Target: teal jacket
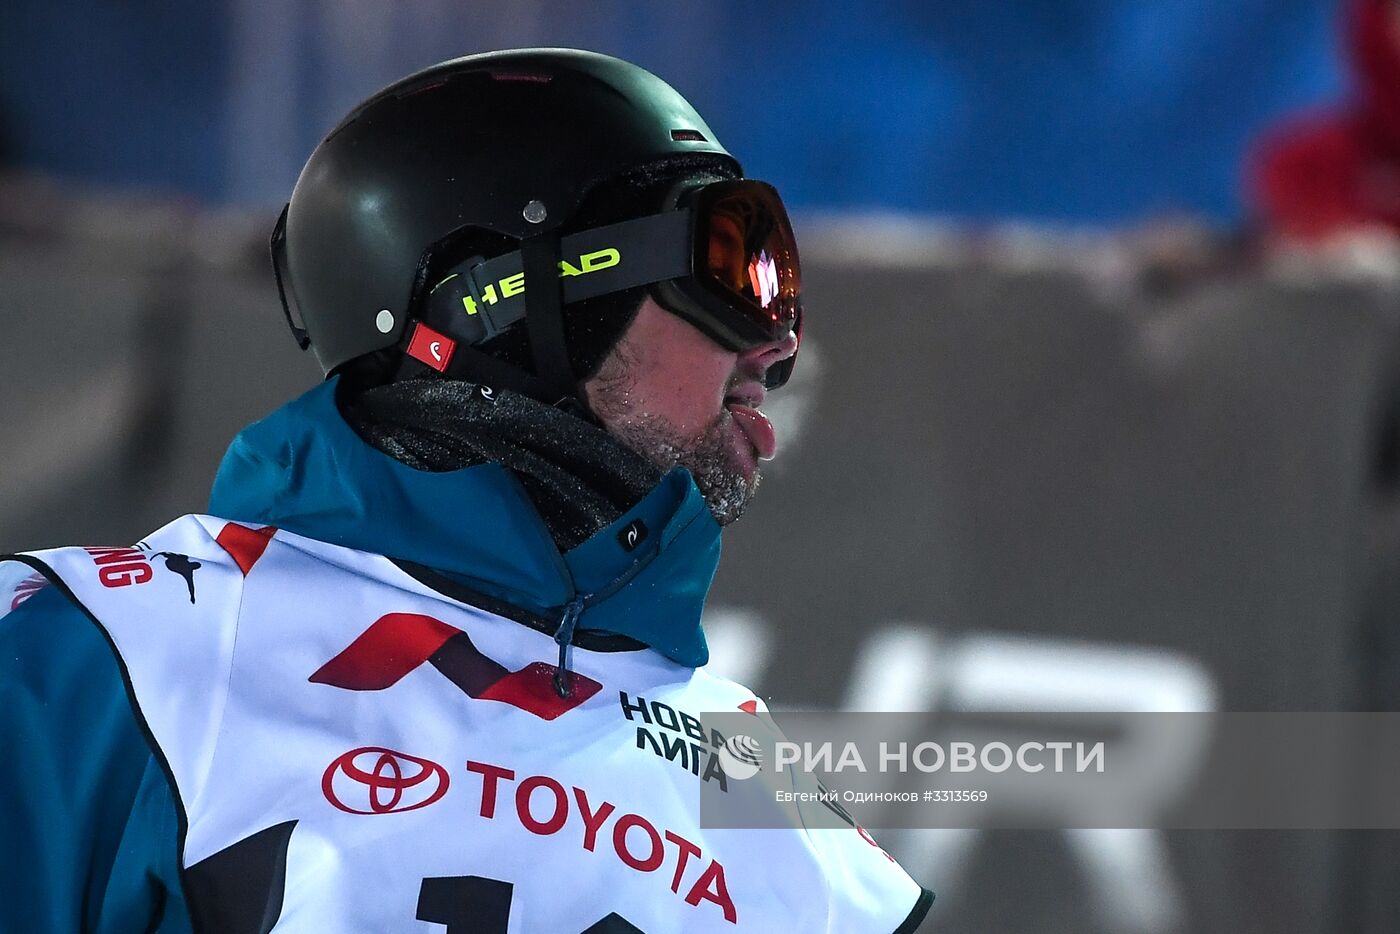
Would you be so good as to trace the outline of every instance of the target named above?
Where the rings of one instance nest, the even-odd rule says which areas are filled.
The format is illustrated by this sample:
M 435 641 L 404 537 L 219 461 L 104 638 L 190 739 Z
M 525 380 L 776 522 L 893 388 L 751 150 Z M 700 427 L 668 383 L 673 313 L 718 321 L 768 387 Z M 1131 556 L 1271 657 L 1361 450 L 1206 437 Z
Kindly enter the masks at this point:
M 688 666 L 699 667 L 709 658 L 699 616 L 719 558 L 719 529 L 688 472 L 673 469 L 634 508 L 576 548 L 562 555 L 514 475 L 492 463 L 437 474 L 410 469 L 366 444 L 346 424 L 335 407 L 333 379 L 244 430 L 233 442 L 216 476 L 209 511 L 213 515 L 277 528 L 406 562 L 553 626 L 565 646 L 576 632 L 597 631 L 627 635 Z M 175 801 L 129 702 L 121 670 L 97 626 L 55 588 L 45 588 L 0 620 L 0 866 L 0 932 L 184 932 L 193 927 L 180 878 Z

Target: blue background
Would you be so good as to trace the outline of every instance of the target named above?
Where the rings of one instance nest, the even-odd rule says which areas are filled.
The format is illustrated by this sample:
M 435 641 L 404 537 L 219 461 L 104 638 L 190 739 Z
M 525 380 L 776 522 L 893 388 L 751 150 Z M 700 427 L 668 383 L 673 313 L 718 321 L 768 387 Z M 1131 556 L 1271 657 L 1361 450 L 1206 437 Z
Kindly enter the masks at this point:
M 1338 53 L 1337 0 L 1008 0 L 992 3 L 897 0 L 681 4 L 599 0 L 590 4 L 425 2 L 421 0 L 225 0 L 219 3 L 134 2 L 111 4 L 8 0 L 0 29 L 0 144 L 12 163 L 94 183 L 187 193 L 205 201 L 262 206 L 283 199 L 309 149 L 348 107 L 394 77 L 442 58 L 503 45 L 572 45 L 623 55 L 664 76 L 692 100 L 752 175 L 768 178 L 798 207 L 1113 224 L 1163 213 L 1190 212 L 1228 223 L 1242 217 L 1241 161 L 1252 137 L 1283 114 L 1340 99 L 1346 84 Z M 258 69 L 279 79 L 236 100 L 231 93 L 236 79 Z M 361 35 L 345 9 L 369 10 Z M 258 122 L 263 102 L 282 116 L 264 126 Z

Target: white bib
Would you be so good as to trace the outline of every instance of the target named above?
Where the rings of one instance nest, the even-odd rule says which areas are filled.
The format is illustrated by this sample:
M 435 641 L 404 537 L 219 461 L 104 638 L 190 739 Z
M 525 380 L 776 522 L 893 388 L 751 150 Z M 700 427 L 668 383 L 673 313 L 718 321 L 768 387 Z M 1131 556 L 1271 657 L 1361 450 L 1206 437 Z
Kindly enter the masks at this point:
M 707 745 L 684 739 L 701 711 L 757 709 L 752 692 L 647 650 L 612 652 L 571 649 L 572 695 L 562 700 L 552 687 L 558 646 L 545 634 L 434 592 L 383 557 L 202 515 L 178 519 L 133 549 L 56 549 L 31 556 L 97 620 L 114 645 L 149 733 L 169 770 L 186 823 L 182 855 L 192 913 L 230 929 L 287 932 L 548 932 L 895 932 L 921 901 L 921 888 L 866 834 L 853 830 L 716 830 L 699 826 L 699 783 L 726 780 Z M 7 607 L 34 592 L 31 570 L 11 563 L 0 578 Z

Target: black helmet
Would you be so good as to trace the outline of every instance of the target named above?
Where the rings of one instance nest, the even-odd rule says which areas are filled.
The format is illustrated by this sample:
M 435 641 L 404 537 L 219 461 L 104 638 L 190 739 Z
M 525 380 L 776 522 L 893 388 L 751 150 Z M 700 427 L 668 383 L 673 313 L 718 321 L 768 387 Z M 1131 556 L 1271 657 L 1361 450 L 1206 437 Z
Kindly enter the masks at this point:
M 467 231 L 512 239 L 525 272 L 561 267 L 561 237 L 589 190 L 601 182 L 664 160 L 702 155 L 727 167 L 731 178 L 743 173 L 695 110 L 674 89 L 649 72 L 619 59 L 578 50 L 531 49 L 472 55 L 431 66 L 382 90 L 358 107 L 312 152 L 272 237 L 274 266 L 288 322 L 304 350 L 308 345 L 327 374 L 361 355 L 395 346 L 406 351 L 420 322 L 434 323 L 421 311 L 435 265 Z M 527 323 L 535 361 L 534 379 L 471 347 L 475 339 L 454 341 L 465 374 L 540 397 L 570 395 L 572 379 L 539 380 L 542 365 L 557 366 L 565 352 L 559 304 L 573 300 L 564 286 L 530 289 Z

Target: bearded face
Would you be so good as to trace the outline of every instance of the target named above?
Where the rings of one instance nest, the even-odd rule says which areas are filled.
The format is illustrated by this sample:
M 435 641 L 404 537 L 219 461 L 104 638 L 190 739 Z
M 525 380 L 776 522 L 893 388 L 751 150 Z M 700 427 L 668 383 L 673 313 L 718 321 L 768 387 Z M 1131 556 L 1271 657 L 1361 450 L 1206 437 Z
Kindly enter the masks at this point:
M 689 469 L 717 521 L 725 525 L 739 518 L 759 486 L 759 461 L 772 458 L 776 451 L 776 431 L 761 410 L 765 396 L 763 380 L 768 368 L 796 352 L 795 336 L 740 352 L 726 350 L 690 324 L 647 297 L 628 330 L 584 386 L 585 398 L 608 432 L 664 469 L 679 466 Z

